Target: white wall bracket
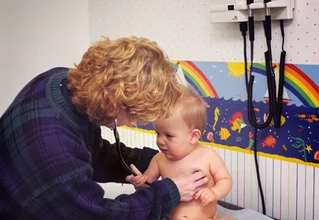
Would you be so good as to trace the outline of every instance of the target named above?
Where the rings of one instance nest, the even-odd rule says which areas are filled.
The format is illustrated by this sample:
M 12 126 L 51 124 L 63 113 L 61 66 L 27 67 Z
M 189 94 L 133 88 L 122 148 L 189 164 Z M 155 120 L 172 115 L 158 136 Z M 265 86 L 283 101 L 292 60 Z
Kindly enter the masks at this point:
M 247 0 L 210 0 L 210 18 L 211 22 L 240 22 L 248 20 L 249 10 L 253 10 L 255 19 L 255 21 L 264 21 L 267 8 L 270 12 L 272 20 L 278 20 L 293 19 L 293 13 L 295 6 L 295 0 L 273 0 L 265 4 L 263 0 L 255 0 L 253 4 L 247 5 Z

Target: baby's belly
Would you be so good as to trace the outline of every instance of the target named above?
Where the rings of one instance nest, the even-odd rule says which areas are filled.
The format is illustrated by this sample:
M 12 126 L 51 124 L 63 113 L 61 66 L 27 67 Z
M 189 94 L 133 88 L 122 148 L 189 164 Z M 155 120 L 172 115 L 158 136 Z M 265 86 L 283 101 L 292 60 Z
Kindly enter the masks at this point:
M 184 219 L 187 220 L 206 220 L 214 217 L 216 213 L 217 206 L 217 202 L 213 202 L 203 207 L 200 202 L 200 200 L 195 200 L 195 199 L 189 202 L 181 202 L 178 207 L 177 207 L 168 215 L 169 219 L 176 220 Z

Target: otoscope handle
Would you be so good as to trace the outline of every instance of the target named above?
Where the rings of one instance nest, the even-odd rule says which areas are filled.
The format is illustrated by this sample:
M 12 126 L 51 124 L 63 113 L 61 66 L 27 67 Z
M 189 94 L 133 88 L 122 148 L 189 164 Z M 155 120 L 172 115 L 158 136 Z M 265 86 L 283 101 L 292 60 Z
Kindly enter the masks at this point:
M 269 15 L 268 14 L 265 18 L 264 26 L 265 30 L 266 39 L 269 41 L 272 40 L 272 36 L 271 25 L 271 16 Z
M 254 29 L 254 18 L 255 17 L 251 16 L 248 18 L 249 30 L 249 39 L 251 42 L 255 40 L 255 36 L 254 31 L 255 27 Z

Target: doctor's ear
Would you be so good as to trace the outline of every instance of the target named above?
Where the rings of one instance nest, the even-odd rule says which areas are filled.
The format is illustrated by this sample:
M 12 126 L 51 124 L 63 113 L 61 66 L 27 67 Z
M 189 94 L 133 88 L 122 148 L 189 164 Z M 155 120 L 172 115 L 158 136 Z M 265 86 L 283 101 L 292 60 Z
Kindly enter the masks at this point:
M 201 136 L 201 131 L 198 129 L 194 129 L 193 131 L 192 129 L 190 143 L 193 144 L 195 144 L 198 140 L 199 142 L 199 140 Z

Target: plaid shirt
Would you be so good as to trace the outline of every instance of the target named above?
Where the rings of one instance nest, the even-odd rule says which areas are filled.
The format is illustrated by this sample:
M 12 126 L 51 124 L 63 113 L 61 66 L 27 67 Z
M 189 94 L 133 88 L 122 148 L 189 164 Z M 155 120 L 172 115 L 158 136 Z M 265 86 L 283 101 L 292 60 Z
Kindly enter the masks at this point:
M 115 200 L 103 198 L 104 190 L 94 181 L 107 182 L 125 182 L 124 178 L 127 174 L 121 164 L 114 146 L 106 140 L 101 139 L 99 127 L 89 122 L 87 116 L 76 112 L 71 102 L 71 94 L 63 84 L 67 82 L 66 78 L 68 69 L 64 68 L 55 68 L 39 75 L 24 87 L 0 119 L 0 219 L 88 219 L 110 219 L 114 220 L 127 219 L 133 220 L 154 219 L 161 219 L 173 209 L 179 202 L 179 195 L 176 185 L 169 179 L 154 182 L 150 188 L 141 189 L 130 195 L 120 195 Z M 145 170 L 150 160 L 157 152 L 148 148 L 140 149 L 125 148 L 123 152 L 129 163 L 134 163 L 143 168 L 141 170 Z

